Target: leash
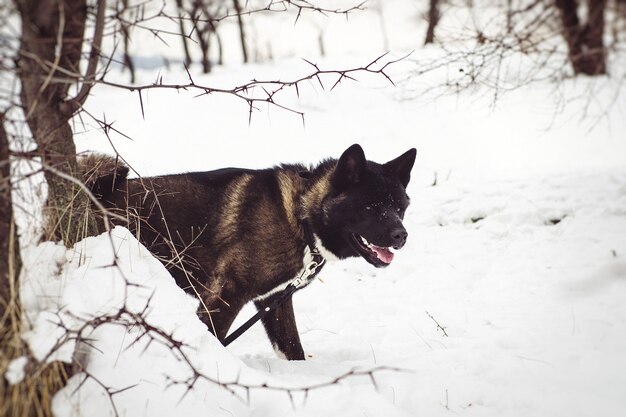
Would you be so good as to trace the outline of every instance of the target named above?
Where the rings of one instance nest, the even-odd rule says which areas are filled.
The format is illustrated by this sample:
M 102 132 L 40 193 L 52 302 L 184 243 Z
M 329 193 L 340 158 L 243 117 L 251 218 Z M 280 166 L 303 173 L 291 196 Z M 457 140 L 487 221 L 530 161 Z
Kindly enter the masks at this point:
M 282 304 L 297 291 L 303 288 L 313 281 L 324 265 L 326 261 L 315 244 L 315 239 L 308 221 L 304 220 L 302 224 L 306 243 L 309 248 L 312 259 L 305 267 L 302 273 L 288 284 L 286 288 L 281 291 L 271 304 L 260 310 L 243 324 L 224 339 L 223 346 L 227 346 L 234 341 L 249 329 L 253 325 L 260 320 L 270 312 L 278 307 Z

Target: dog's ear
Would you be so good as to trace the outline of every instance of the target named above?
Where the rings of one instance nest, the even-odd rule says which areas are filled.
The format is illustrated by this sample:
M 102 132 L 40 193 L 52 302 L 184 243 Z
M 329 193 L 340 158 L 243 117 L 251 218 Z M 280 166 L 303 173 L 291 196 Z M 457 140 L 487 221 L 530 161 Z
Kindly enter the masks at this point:
M 416 149 L 412 148 L 400 156 L 388 162 L 383 165 L 385 171 L 390 174 L 397 176 L 397 177 L 405 188 L 406 188 L 410 180 L 410 174 L 416 158 Z
M 98 172 L 96 177 L 91 182 L 86 184 L 91 190 L 95 197 L 101 200 L 107 200 L 114 192 L 127 178 L 129 171 L 129 167 L 124 165 L 119 165 L 111 172 Z
M 343 153 L 338 161 L 333 174 L 332 183 L 338 189 L 344 189 L 359 182 L 366 167 L 366 161 L 363 149 L 357 143 L 351 146 Z

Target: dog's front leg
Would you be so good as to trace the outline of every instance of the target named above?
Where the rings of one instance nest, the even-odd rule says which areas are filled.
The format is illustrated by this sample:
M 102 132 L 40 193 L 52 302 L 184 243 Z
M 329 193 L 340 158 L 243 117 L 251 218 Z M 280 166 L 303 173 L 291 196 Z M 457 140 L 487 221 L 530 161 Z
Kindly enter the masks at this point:
M 289 360 L 304 360 L 305 358 L 303 349 L 300 340 L 295 319 L 292 301 L 291 296 L 278 307 L 267 314 L 262 320 L 267 334 L 274 349 L 279 357 L 285 358 Z M 271 296 L 266 299 L 255 301 L 256 307 L 260 310 L 271 304 L 275 296 Z

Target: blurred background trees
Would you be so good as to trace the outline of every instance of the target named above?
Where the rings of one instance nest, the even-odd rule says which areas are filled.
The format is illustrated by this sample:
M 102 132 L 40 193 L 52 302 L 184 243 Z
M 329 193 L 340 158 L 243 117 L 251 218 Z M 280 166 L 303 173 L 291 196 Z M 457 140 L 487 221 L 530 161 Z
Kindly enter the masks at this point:
M 430 59 L 420 61 L 416 66 L 412 76 L 418 77 L 442 67 L 456 68 L 457 74 L 452 74 L 445 84 L 430 87 L 444 93 L 457 92 L 480 85 L 490 87 L 495 100 L 507 91 L 540 81 L 549 80 L 556 89 L 566 80 L 578 76 L 608 76 L 617 81 L 624 77 L 623 65 L 626 37 L 626 13 L 624 0 L 464 0 L 458 1 L 434 0 L 424 5 L 422 17 L 427 22 L 426 43 L 438 53 Z

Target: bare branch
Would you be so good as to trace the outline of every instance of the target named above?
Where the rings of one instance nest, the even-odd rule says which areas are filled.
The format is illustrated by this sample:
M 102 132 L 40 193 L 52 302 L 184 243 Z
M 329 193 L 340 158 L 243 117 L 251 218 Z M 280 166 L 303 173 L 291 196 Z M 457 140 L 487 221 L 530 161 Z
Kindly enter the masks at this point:
M 85 102 L 93 85 L 87 81 L 95 79 L 101 48 L 105 18 L 106 8 L 106 0 L 98 0 L 97 5 L 97 10 L 94 34 L 87 67 L 81 88 L 75 98 L 70 100 L 75 102 L 74 105 L 82 106 Z
M 448 335 L 445 329 L 447 328 L 439 324 L 435 318 L 427 311 L 426 310 L 426 314 L 434 321 L 437 326 L 437 330 L 441 330 L 444 336 L 447 337 L 448 337 Z
M 300 93 L 299 84 L 316 78 L 322 88 L 326 89 L 321 77 L 329 75 L 336 75 L 340 78 L 332 85 L 331 91 L 344 79 L 356 81 L 354 75 L 361 73 L 378 74 L 383 75 L 392 85 L 396 85 L 385 71 L 391 65 L 407 58 L 410 54 L 394 60 L 381 61 L 389 53 L 385 53 L 364 66 L 338 70 L 334 69 L 326 70 L 320 69 L 318 65 L 306 60 L 307 63 L 313 66 L 314 70 L 308 74 L 298 78 L 286 81 L 277 80 L 260 80 L 254 79 L 248 82 L 229 89 L 209 86 L 195 83 L 188 72 L 189 83 L 171 84 L 160 81 L 151 84 L 137 85 L 127 85 L 99 79 L 94 82 L 139 93 L 142 112 L 144 116 L 143 102 L 141 100 L 141 92 L 145 90 L 158 89 L 191 90 L 196 90 L 200 92 L 199 96 L 214 94 L 224 94 L 231 95 L 243 100 L 248 104 L 250 117 L 256 103 L 262 102 L 302 116 L 304 113 L 279 103 L 273 98 L 279 93 L 289 88 L 295 88 L 298 97 Z M 261 96 L 256 94 L 257 89 L 262 92 Z

